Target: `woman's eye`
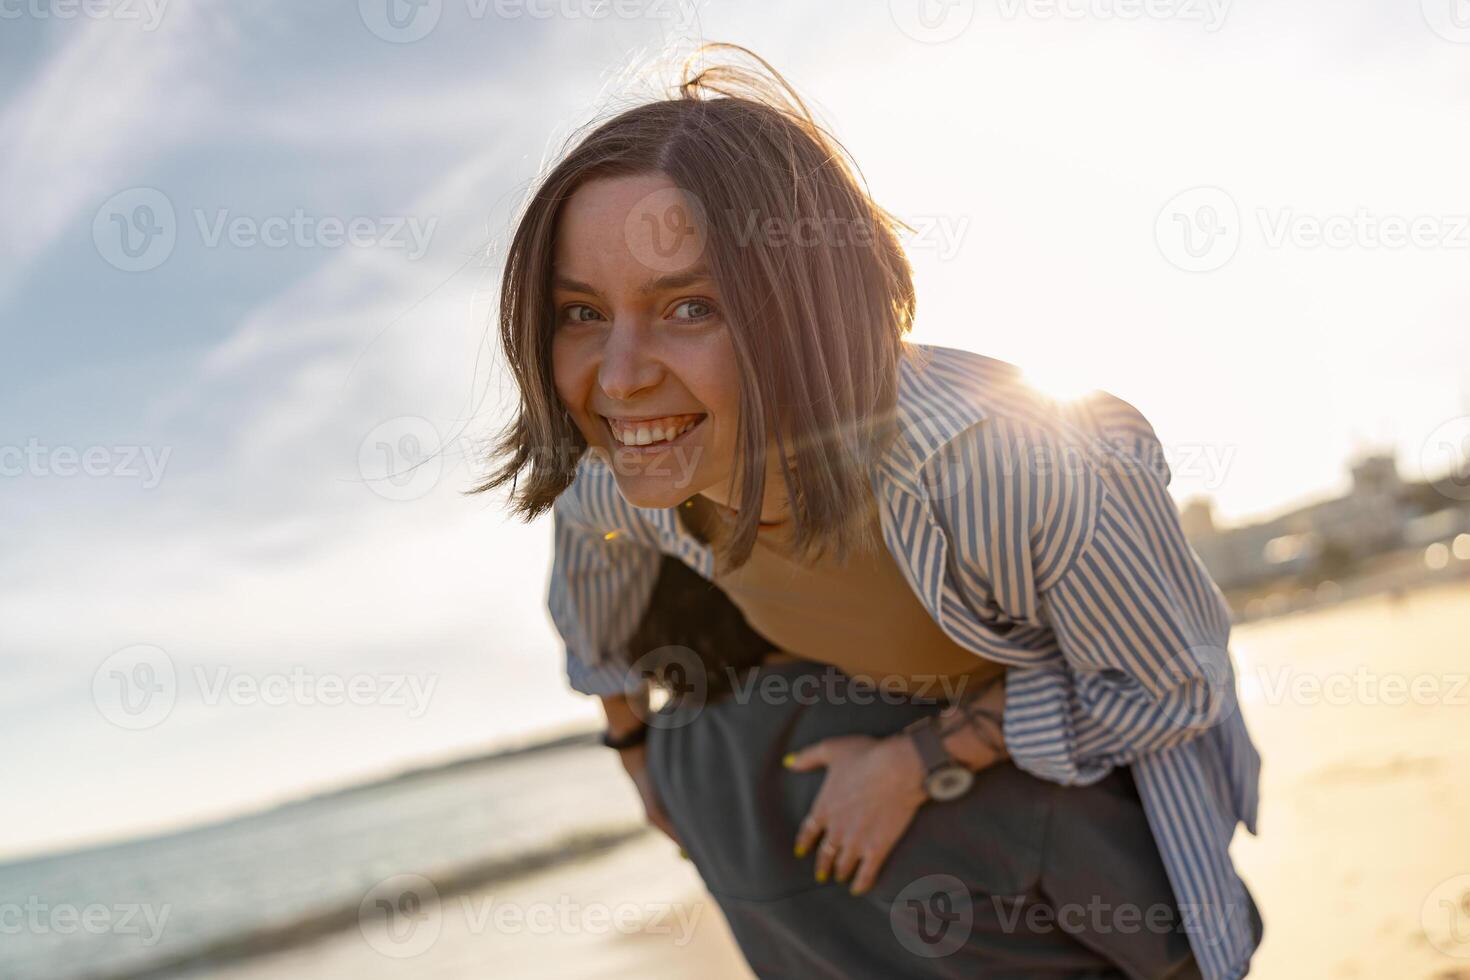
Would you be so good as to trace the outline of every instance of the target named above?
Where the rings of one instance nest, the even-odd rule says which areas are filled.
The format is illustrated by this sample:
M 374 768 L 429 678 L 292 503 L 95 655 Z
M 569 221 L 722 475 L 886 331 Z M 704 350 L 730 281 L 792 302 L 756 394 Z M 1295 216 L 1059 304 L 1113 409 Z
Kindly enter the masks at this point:
M 584 304 L 571 304 L 563 309 L 563 318 L 565 322 L 579 323 L 588 322 L 592 319 L 581 314 L 590 314 L 594 317 L 600 316 L 596 310 Z
M 676 313 L 680 310 L 691 310 L 694 311 L 675 318 L 690 320 L 702 320 L 714 314 L 715 310 L 713 304 L 705 300 L 693 299 L 680 302 L 675 308 Z

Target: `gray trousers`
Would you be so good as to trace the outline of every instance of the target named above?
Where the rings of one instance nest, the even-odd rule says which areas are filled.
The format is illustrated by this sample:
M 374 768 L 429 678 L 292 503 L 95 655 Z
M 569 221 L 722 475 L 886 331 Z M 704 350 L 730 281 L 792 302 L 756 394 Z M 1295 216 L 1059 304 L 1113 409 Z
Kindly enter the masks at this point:
M 649 731 L 647 758 L 653 786 L 752 969 L 762 978 L 1069 978 L 1199 978 L 1198 967 L 1129 770 L 1122 767 L 1091 787 L 1066 787 L 1031 776 L 1008 762 L 978 772 L 972 789 L 958 801 L 924 803 L 866 895 L 854 898 L 842 882 L 815 883 L 813 854 L 799 860 L 792 853 L 798 827 L 814 803 L 825 770 L 797 773 L 783 768 L 782 756 L 827 737 L 848 734 L 888 735 L 943 704 L 882 694 L 830 666 L 804 661 L 762 665 L 744 678 L 750 689 L 698 708 L 663 709 Z M 1249 911 L 1259 941 L 1263 930 L 1253 901 Z

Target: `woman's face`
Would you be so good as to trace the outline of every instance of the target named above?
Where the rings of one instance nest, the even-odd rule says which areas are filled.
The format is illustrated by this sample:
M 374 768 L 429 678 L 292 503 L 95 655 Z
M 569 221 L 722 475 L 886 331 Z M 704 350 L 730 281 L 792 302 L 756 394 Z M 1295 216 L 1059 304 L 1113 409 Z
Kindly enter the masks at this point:
M 696 493 L 722 503 L 736 456 L 735 432 L 740 409 L 738 368 L 719 290 L 704 264 L 704 229 L 671 181 L 662 174 L 592 180 L 579 187 L 563 206 L 557 227 L 552 282 L 553 318 L 553 374 L 557 392 L 593 452 L 608 460 L 623 496 L 636 507 L 672 508 Z M 763 517 L 774 521 L 784 515 L 768 479 Z

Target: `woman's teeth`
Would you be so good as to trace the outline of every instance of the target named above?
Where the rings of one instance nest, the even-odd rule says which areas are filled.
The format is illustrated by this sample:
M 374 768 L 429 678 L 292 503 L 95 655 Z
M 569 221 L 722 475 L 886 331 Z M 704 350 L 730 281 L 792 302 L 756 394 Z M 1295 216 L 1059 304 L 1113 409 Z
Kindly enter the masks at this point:
M 647 420 L 634 423 L 608 418 L 608 423 L 614 438 L 622 444 L 628 446 L 644 446 L 659 442 L 671 441 L 690 429 L 703 419 L 703 415 L 667 417 L 663 419 Z

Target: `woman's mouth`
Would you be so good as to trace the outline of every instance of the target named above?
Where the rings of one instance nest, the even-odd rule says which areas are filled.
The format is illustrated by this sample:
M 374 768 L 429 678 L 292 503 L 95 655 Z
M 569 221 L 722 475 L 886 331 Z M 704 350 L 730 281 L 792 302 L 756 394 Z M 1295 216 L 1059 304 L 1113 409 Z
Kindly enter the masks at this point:
M 704 412 L 638 420 L 626 420 L 601 416 L 608 429 L 613 448 L 650 454 L 681 445 L 688 440 L 690 432 L 699 427 L 708 416 Z

